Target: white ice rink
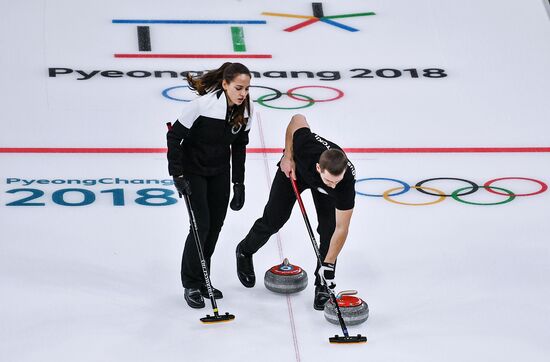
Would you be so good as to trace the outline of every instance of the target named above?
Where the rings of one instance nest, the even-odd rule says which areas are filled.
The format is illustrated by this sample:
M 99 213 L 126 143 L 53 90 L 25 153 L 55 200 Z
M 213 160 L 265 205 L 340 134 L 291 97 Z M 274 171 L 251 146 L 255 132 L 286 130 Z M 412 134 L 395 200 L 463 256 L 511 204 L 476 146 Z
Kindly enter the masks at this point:
M 550 223 L 550 191 L 550 105 L 550 21 L 547 0 L 462 0 L 322 1 L 322 7 L 307 1 L 100 1 L 36 0 L 0 3 L 2 56 L 0 158 L 0 361 L 49 361 L 323 361 L 348 360 L 384 362 L 547 361 L 550 354 Z M 183 244 L 189 226 L 184 204 L 174 196 L 164 155 L 166 122 L 175 120 L 190 94 L 180 73 L 216 68 L 225 61 L 241 61 L 256 73 L 250 90 L 261 120 L 253 126 L 246 167 L 246 204 L 240 212 L 229 211 L 212 261 L 212 281 L 224 294 L 219 310 L 237 315 L 234 322 L 207 326 L 198 321 L 212 309 L 192 310 L 184 302 L 179 273 Z M 287 297 L 269 292 L 262 284 L 264 270 L 287 257 L 313 275 L 316 260 L 300 213 L 296 207 L 289 223 L 254 256 L 258 284 L 252 289 L 243 288 L 236 276 L 234 249 L 263 210 L 284 139 L 284 130 L 292 114 L 304 113 L 314 131 L 347 149 L 357 171 L 356 204 L 348 240 L 338 260 L 337 289 L 356 289 L 370 307 L 368 322 L 350 329 L 350 333 L 368 335 L 367 345 L 329 345 L 328 338 L 342 331 L 313 309 L 313 279 L 304 292 Z M 433 179 L 422 184 L 456 197 L 427 195 L 413 188 L 399 196 L 389 189 Z M 302 194 L 315 229 L 316 219 L 309 191 Z M 472 183 L 481 187 L 473 194 L 460 196 L 465 190 Z M 309 19 L 310 25 L 291 28 Z

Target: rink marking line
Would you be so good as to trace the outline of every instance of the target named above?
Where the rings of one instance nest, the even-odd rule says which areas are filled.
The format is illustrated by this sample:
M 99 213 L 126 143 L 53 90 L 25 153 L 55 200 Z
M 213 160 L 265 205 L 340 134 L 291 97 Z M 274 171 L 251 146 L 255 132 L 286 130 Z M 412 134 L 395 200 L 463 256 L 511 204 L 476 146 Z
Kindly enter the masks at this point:
M 272 55 L 268 54 L 114 54 L 114 58 L 196 58 L 203 59 L 208 58 L 219 59 L 244 58 L 250 58 L 257 59 L 272 58 Z
M 430 147 L 426 148 L 355 148 L 343 148 L 346 153 L 550 153 L 550 147 L 459 147 L 437 148 Z M 157 153 L 167 153 L 167 148 L 146 148 L 90 147 L 0 147 L 0 153 L 65 153 L 63 154 L 76 153 L 107 154 L 114 153 L 136 153 L 140 154 Z M 282 153 L 283 148 L 275 148 L 259 147 L 261 148 L 247 147 L 247 153 Z
M 289 295 L 287 293 L 286 298 L 288 313 L 291 326 L 292 335 L 294 350 L 295 352 L 296 362 L 300 362 L 301 361 L 298 341 L 296 329 L 293 312 L 292 303 Z M 266 156 L 266 151 L 263 154 L 264 167 L 267 185 L 269 190 L 271 191 L 272 181 L 268 159 Z M 258 113 L 257 117 L 257 121 L 261 145 L 265 146 L 265 142 L 260 114 Z M 282 242 L 279 230 L 276 234 L 279 257 L 282 262 L 284 255 L 282 246 Z M 265 149 L 265 147 L 261 148 Z
M 112 22 L 114 24 L 202 24 L 206 24 L 210 25 L 215 24 L 255 24 L 264 25 L 268 22 L 264 20 L 156 20 L 134 19 L 113 19 Z

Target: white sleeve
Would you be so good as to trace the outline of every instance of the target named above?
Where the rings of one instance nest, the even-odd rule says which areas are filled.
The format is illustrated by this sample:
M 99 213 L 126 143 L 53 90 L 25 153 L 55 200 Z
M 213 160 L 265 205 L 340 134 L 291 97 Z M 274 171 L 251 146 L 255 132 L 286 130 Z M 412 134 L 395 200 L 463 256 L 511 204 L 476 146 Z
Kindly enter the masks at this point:
M 194 100 L 187 103 L 183 108 L 182 112 L 179 117 L 178 120 L 182 125 L 189 129 L 193 126 L 193 124 L 200 114 L 200 106 L 199 102 L 200 98 Z
M 244 115 L 248 116 L 248 119 L 245 131 L 249 131 L 251 128 L 253 123 L 255 123 L 258 116 L 257 111 L 255 111 L 254 106 L 252 100 L 250 103 L 250 113 L 246 112 L 246 109 L 245 112 L 246 114 Z

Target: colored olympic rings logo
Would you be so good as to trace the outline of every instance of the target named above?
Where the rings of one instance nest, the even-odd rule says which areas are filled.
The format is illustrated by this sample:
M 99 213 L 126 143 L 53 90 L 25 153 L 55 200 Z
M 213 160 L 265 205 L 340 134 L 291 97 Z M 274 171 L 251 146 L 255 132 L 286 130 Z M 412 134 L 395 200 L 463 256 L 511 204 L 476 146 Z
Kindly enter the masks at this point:
M 391 178 L 365 178 L 357 180 L 356 184 L 369 181 L 386 181 L 395 182 L 401 186 L 390 188 L 380 194 L 373 194 L 356 191 L 357 194 L 369 197 L 381 197 L 390 202 L 397 204 L 411 206 L 424 206 L 436 204 L 449 197 L 460 203 L 481 206 L 499 205 L 509 203 L 517 197 L 524 197 L 537 195 L 547 191 L 548 187 L 546 183 L 537 179 L 522 177 L 505 177 L 492 179 L 486 182 L 481 186 L 472 181 L 460 178 L 448 177 L 437 177 L 423 180 L 418 182 L 413 186 L 403 181 Z M 526 193 L 516 193 L 502 187 L 492 185 L 503 180 L 521 180 L 531 182 L 538 185 L 538 189 L 532 192 Z M 436 199 L 431 201 L 418 203 L 413 203 L 395 200 L 397 196 L 407 193 L 410 189 L 414 189 L 424 194 L 436 197 Z M 436 188 L 425 186 L 424 184 L 439 180 L 449 180 L 463 182 L 468 185 L 457 189 L 450 193 L 446 193 Z M 489 193 L 507 197 L 504 200 L 495 202 L 480 202 L 468 201 L 464 197 L 475 193 L 481 189 Z
M 316 103 L 334 101 L 343 97 L 344 93 L 338 89 L 333 87 L 312 85 L 310 86 L 301 86 L 292 88 L 283 93 L 277 89 L 271 87 L 261 86 L 251 86 L 251 88 L 260 88 L 269 90 L 273 93 L 268 93 L 257 98 L 254 101 L 265 107 L 276 109 L 292 110 L 310 107 Z M 305 89 L 307 88 L 314 89 L 327 89 L 335 93 L 334 95 L 325 99 L 314 99 L 304 94 L 294 93 L 296 90 Z M 283 107 L 271 105 L 266 103 L 283 97 L 283 95 L 293 100 L 306 103 L 302 105 L 294 107 Z
M 336 88 L 332 87 L 316 85 L 299 86 L 290 89 L 283 93 L 279 90 L 275 88 L 265 86 L 251 85 L 250 88 L 256 88 L 268 90 L 269 92 L 256 98 L 253 101 L 265 107 L 274 109 L 291 110 L 301 109 L 313 106 L 315 103 L 328 102 L 338 100 L 344 96 L 344 92 Z M 176 86 L 164 89 L 161 93 L 164 97 L 174 101 L 185 102 L 191 101 L 191 99 L 180 98 L 173 94 L 175 91 L 183 89 L 190 91 L 189 86 L 185 85 L 180 86 Z M 314 89 L 326 91 L 328 90 L 331 94 L 327 98 L 316 99 L 302 93 L 301 89 Z M 283 106 L 278 106 L 268 103 L 282 98 L 287 97 L 294 102 L 303 103 L 299 105 L 287 107 Z M 299 91 L 301 93 L 295 93 L 295 91 Z

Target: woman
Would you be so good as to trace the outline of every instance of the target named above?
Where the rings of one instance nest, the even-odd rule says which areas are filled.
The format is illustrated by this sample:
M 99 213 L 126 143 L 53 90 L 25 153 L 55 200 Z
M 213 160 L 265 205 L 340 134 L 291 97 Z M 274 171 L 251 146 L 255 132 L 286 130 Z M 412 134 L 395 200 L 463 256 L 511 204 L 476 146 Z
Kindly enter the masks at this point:
M 208 270 L 210 270 L 210 260 L 226 215 L 230 192 L 230 160 L 232 165 L 233 198 L 230 205 L 233 210 L 240 210 L 244 203 L 244 167 L 250 127 L 253 116 L 252 105 L 249 94 L 251 75 L 247 67 L 239 63 L 225 63 L 220 68 L 196 77 L 187 76 L 189 87 L 201 96 L 188 103 L 179 118 L 170 128 L 167 134 L 168 158 L 169 172 L 179 193 L 189 195 L 197 223 L 199 235 Z M 181 268 L 181 278 L 184 289 L 184 297 L 191 308 L 204 308 L 204 298 L 208 295 L 201 266 L 192 232 L 188 233 L 184 249 Z M 223 298 L 222 292 L 213 287 L 215 299 Z

